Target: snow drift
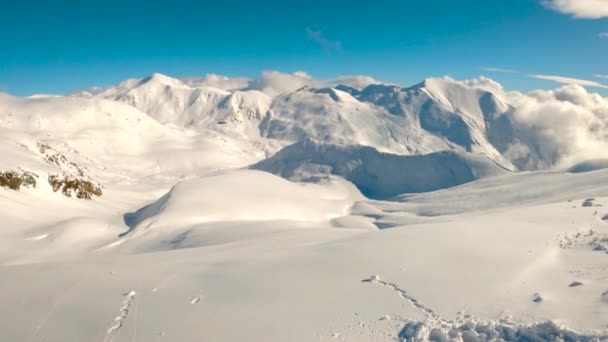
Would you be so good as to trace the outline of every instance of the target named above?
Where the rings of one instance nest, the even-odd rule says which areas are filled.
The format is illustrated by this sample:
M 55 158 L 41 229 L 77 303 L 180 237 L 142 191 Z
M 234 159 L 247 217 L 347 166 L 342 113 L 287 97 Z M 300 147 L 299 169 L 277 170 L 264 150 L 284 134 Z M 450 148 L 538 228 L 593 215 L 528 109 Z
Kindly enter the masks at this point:
M 153 222 L 155 226 L 169 224 L 175 226 L 199 223 L 223 221 L 271 221 L 275 220 L 326 221 L 345 214 L 354 201 L 361 198 L 355 189 L 347 183 L 339 180 L 329 181 L 319 184 L 300 184 L 291 182 L 266 172 L 251 170 L 240 170 L 221 173 L 181 182 L 175 185 L 169 192 L 153 203 L 125 217 L 129 225 L 133 228 Z

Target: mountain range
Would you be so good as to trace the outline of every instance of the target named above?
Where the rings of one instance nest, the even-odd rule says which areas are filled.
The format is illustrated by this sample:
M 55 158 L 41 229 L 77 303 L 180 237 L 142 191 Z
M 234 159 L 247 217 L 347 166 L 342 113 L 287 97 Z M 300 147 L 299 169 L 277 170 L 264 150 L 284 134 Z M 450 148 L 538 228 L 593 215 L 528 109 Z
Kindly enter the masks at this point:
M 22 98 L 0 94 L 0 125 L 3 155 L 0 170 L 21 170 L 45 174 L 74 174 L 70 167 L 46 162 L 38 145 L 43 144 L 83 168 L 102 184 L 119 182 L 125 179 L 181 179 L 227 168 L 254 167 L 299 180 L 314 179 L 332 174 L 344 176 L 371 198 L 388 198 L 406 192 L 430 191 L 505 172 L 576 169 L 579 162 L 603 166 L 608 140 L 608 100 L 574 85 L 548 91 L 540 90 L 526 94 L 505 91 L 501 85 L 487 78 L 459 82 L 448 77 L 427 79 L 411 87 L 382 83 L 370 77 L 344 77 L 329 81 L 315 80 L 304 73 L 265 72 L 259 79 L 236 78 L 214 75 L 197 78 L 172 78 L 158 73 L 142 79 L 131 79 L 114 86 L 62 96 L 41 95 Z

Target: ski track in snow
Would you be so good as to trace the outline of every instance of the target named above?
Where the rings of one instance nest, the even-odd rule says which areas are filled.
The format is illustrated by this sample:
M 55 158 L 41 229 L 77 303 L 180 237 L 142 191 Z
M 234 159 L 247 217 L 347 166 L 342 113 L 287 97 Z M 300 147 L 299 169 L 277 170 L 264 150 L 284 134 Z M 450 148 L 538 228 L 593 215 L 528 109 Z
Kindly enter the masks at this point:
M 113 322 L 111 326 L 107 330 L 106 335 L 103 342 L 111 342 L 122 327 L 129 314 L 129 312 L 135 298 L 136 292 L 132 290 L 129 292 L 124 294 L 123 297 L 122 305 L 119 310 L 119 315 L 115 317 Z M 134 337 L 136 336 L 134 333 Z

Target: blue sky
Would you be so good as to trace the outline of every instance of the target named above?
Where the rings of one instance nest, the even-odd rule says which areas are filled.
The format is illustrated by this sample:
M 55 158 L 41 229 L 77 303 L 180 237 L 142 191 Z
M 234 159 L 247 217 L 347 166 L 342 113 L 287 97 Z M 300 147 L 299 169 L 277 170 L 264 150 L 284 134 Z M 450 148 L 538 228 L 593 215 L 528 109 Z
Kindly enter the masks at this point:
M 608 0 L 444 0 L 346 1 L 341 0 L 275 1 L 167 1 L 142 1 L 0 0 L 0 90 L 18 95 L 37 93 L 65 93 L 94 86 L 110 85 L 125 79 L 161 72 L 173 76 L 193 76 L 216 73 L 232 76 L 258 76 L 262 70 L 306 71 L 316 78 L 332 78 L 338 75 L 362 74 L 404 85 L 411 85 L 427 77 L 449 75 L 459 80 L 483 75 L 496 79 L 510 89 L 527 90 L 560 86 L 551 80 L 534 78 L 528 75 L 562 76 L 608 85 L 608 80 L 594 75 L 608 75 L 608 38 L 601 35 L 608 30 Z M 496 72 L 482 68 L 510 69 L 517 72 Z M 590 87 L 592 91 L 608 94 L 606 88 Z M 560 78 L 556 79 L 563 82 L 580 82 Z

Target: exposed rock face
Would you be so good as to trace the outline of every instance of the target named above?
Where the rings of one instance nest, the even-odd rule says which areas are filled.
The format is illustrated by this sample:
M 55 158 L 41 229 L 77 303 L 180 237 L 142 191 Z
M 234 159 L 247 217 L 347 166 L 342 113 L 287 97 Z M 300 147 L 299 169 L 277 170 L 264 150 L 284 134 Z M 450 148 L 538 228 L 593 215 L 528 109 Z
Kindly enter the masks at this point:
M 92 199 L 92 196 L 101 196 L 103 193 L 99 185 L 89 180 L 76 178 L 69 176 L 49 175 L 48 182 L 56 193 L 59 189 L 64 196 L 71 197 L 74 195 L 80 199 Z
M 94 195 L 98 197 L 103 194 L 101 185 L 91 180 L 85 173 L 86 168 L 82 168 L 75 163 L 70 161 L 64 155 L 47 144 L 37 143 L 37 149 L 44 161 L 49 164 L 59 169 L 56 173 L 52 172 L 48 173 L 48 182 L 54 192 L 60 191 L 66 197 L 75 197 L 81 199 L 92 199 Z M 16 170 L 0 171 L 0 187 L 18 191 L 23 187 L 28 188 L 36 188 L 39 174 L 29 171 L 25 171 L 20 168 Z
M 48 145 L 39 143 L 38 142 L 37 146 L 45 161 L 50 164 L 57 166 L 63 170 L 70 173 L 76 174 L 81 177 L 84 177 L 84 173 L 83 169 L 73 162 L 68 161 L 68 160 L 65 156 Z
M 67 157 L 47 144 L 37 143 L 38 149 L 47 163 L 58 167 L 62 170 L 62 174 L 49 174 L 48 181 L 54 191 L 58 192 L 60 189 L 62 194 L 68 197 L 74 196 L 80 199 L 92 199 L 94 195 L 100 197 L 103 193 L 100 185 L 89 179 L 85 174 L 84 169 L 75 163 L 68 160 Z
M 20 170 L 18 171 L 0 171 L 0 186 L 6 188 L 18 191 L 22 186 L 26 188 L 35 188 L 37 184 L 36 180 L 39 176 L 37 174 L 30 172 Z

